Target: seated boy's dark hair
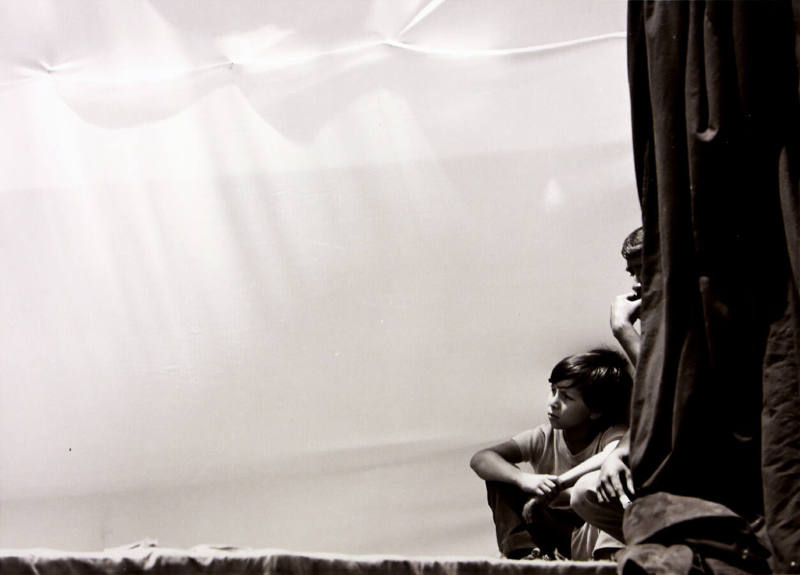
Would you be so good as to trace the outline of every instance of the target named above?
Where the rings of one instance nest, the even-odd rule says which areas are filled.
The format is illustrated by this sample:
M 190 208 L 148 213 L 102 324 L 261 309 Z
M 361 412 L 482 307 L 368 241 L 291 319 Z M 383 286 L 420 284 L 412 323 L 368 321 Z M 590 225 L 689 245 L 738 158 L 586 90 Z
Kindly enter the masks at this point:
M 629 234 L 624 240 L 621 251 L 623 257 L 627 260 L 629 260 L 633 257 L 640 257 L 643 246 L 643 227 L 639 227 Z
M 597 348 L 584 353 L 566 357 L 556 364 L 551 373 L 549 381 L 553 384 L 571 379 L 571 386 L 579 390 L 585 403 L 589 409 L 600 414 L 598 422 L 604 425 L 627 424 L 632 384 L 632 379 L 628 370 L 628 361 L 619 353 L 607 348 Z

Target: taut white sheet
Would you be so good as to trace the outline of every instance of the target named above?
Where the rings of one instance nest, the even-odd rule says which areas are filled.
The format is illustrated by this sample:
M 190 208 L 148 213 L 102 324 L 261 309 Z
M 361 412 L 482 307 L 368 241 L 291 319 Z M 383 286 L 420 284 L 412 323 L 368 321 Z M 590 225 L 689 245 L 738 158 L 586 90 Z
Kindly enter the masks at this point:
M 0 9 L 0 259 L 4 274 L 0 289 L 0 546 L 42 546 L 96 549 L 150 536 L 175 547 L 207 542 L 339 552 L 493 554 L 493 535 L 482 487 L 466 464 L 475 448 L 541 422 L 547 373 L 559 358 L 597 343 L 612 343 L 606 318 L 611 297 L 628 286 L 618 244 L 639 221 L 630 148 L 623 1 L 376 1 L 2 0 Z

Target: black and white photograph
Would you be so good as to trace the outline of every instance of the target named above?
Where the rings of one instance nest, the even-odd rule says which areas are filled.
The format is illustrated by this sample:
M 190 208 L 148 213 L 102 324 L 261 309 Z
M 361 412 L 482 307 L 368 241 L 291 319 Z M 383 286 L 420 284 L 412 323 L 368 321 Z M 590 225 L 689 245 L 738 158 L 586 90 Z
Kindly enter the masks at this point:
M 395 575 L 667 575 L 800 573 L 800 2 L 779 0 L 0 0 L 0 574 L 5 575 Z

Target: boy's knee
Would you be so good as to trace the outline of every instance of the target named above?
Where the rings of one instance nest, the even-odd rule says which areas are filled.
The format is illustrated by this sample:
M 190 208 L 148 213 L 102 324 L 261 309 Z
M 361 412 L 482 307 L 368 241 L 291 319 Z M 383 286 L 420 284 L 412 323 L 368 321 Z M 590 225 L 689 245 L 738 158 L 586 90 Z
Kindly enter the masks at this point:
M 600 502 L 598 495 L 599 471 L 584 476 L 574 485 L 571 494 L 570 503 L 573 511 L 586 522 L 606 532 L 619 541 L 613 544 L 619 547 L 624 536 L 622 530 L 623 508 L 618 502 Z
M 597 503 L 597 494 L 596 490 L 599 476 L 599 472 L 594 472 L 583 476 L 579 479 L 571 489 L 570 502 L 570 506 L 579 516 L 583 517 L 583 511 Z

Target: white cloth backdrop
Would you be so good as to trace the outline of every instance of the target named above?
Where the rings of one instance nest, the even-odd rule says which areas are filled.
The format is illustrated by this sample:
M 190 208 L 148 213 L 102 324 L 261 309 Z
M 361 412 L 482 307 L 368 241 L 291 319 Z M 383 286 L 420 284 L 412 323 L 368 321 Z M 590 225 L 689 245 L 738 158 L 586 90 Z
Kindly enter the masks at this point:
M 632 165 L 625 55 L 625 3 L 619 0 L 314 0 L 1 0 L 0 10 L 0 258 L 0 547 L 43 546 L 94 550 L 151 536 L 172 547 L 208 543 L 337 552 L 492 555 L 496 552 L 482 485 L 467 467 L 473 450 L 542 421 L 548 371 L 559 358 L 598 343 L 613 344 L 606 319 L 611 298 L 629 285 L 618 245 L 639 220 Z

